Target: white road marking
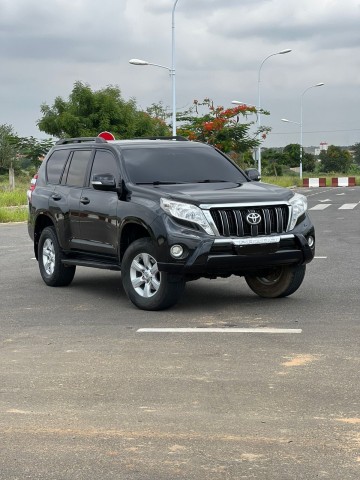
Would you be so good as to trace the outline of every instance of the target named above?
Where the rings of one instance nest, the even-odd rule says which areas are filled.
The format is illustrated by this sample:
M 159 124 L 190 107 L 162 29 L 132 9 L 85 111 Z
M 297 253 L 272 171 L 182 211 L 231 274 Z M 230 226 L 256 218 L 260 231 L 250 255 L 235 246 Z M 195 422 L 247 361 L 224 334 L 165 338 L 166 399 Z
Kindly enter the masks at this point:
M 322 194 L 326 192 L 329 192 L 333 190 L 333 187 L 331 187 L 326 189 L 322 188 L 319 188 L 319 190 L 309 194 L 309 195 L 306 196 L 310 197 L 316 195 Z M 312 190 L 308 190 L 309 192 Z
M 310 210 L 324 210 L 328 207 L 332 205 L 330 204 L 319 204 L 309 209 Z
M 315 256 L 314 259 L 327 259 L 327 256 Z
M 0 249 L 7 249 L 14 248 L 14 245 L 0 245 Z M 19 247 L 29 247 L 29 246 L 28 242 L 27 244 L 16 244 L 17 249 Z
M 270 334 L 283 333 L 301 333 L 303 329 L 296 329 L 274 328 L 265 327 L 261 328 L 237 328 L 233 327 L 225 328 L 215 328 L 211 327 L 209 328 L 141 328 L 137 330 L 137 333 L 266 333 Z
M 345 210 L 349 209 L 353 209 L 359 204 L 355 203 L 350 203 L 352 204 L 344 204 L 340 207 L 339 208 L 339 209 L 343 209 Z
M 328 199 L 323 199 L 325 200 L 318 200 L 321 202 L 329 202 L 332 200 Z

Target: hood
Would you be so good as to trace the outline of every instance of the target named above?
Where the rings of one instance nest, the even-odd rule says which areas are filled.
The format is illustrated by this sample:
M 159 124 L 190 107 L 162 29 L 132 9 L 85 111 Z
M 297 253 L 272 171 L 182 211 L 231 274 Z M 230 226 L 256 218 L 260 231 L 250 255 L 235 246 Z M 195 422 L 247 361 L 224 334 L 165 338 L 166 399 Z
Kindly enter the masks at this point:
M 268 203 L 275 202 L 287 201 L 294 195 L 291 190 L 273 185 L 259 182 L 249 182 L 241 184 L 227 182 L 225 183 L 219 183 L 176 184 L 174 185 L 142 186 L 135 190 L 146 190 L 148 195 L 156 195 L 160 197 L 166 197 L 183 202 L 197 204 L 217 204 L 240 203 L 253 203 L 264 202 Z

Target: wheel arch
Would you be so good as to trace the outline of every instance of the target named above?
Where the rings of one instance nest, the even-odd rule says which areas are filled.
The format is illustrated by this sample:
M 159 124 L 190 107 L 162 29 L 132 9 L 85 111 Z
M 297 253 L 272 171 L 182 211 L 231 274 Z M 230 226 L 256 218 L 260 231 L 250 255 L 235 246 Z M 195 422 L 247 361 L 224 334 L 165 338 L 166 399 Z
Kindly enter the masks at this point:
M 132 220 L 127 221 L 122 225 L 119 244 L 120 246 L 120 261 L 122 261 L 125 252 L 130 245 L 136 240 L 142 238 L 149 238 L 154 239 L 154 235 L 152 231 L 146 224 L 139 220 L 132 219 Z
M 47 227 L 55 227 L 55 223 L 52 218 L 45 214 L 40 214 L 37 218 L 35 223 L 34 234 L 34 251 L 36 259 L 38 260 L 38 249 L 39 241 L 42 231 Z

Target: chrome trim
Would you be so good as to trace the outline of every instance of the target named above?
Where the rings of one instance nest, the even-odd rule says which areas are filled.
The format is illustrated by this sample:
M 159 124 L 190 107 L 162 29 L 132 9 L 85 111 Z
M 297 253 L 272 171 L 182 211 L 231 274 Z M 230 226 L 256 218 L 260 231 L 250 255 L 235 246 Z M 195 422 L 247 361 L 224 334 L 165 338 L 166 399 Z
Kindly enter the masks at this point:
M 214 244 L 231 244 L 236 246 L 247 245 L 256 245 L 267 244 L 278 243 L 282 240 L 289 239 L 293 239 L 295 235 L 291 234 L 283 234 L 285 235 L 267 236 L 252 237 L 242 238 L 218 238 L 214 240 Z
M 261 221 L 262 218 L 260 214 L 253 212 L 251 212 L 246 215 L 246 220 L 249 225 L 258 225 Z
M 266 202 L 250 203 L 246 203 L 206 204 L 200 204 L 199 206 L 202 210 L 205 217 L 213 231 L 215 236 L 221 236 L 212 217 L 210 211 L 211 209 L 230 208 L 245 208 L 252 207 L 256 208 L 257 206 L 262 207 L 269 207 L 278 206 L 282 205 L 287 206 L 289 211 L 288 220 L 286 227 L 286 231 L 288 231 L 291 224 L 293 212 L 293 207 L 289 202 L 285 201 L 278 201 L 274 202 Z
M 258 206 L 260 207 L 265 206 L 269 207 L 273 206 L 284 205 L 292 207 L 289 201 L 283 200 L 285 201 L 276 201 L 272 202 L 270 201 L 262 202 L 240 203 L 232 203 L 210 204 L 200 204 L 199 206 L 200 208 L 205 210 L 209 210 L 212 208 L 233 208 L 252 207 L 256 208 Z

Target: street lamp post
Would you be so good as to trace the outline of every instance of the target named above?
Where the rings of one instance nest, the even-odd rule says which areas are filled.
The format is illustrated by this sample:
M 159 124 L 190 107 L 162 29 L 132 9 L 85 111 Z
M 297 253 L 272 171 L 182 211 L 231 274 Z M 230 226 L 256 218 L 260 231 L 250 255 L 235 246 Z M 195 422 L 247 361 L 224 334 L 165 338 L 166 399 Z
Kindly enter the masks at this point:
M 300 97 L 300 122 L 297 122 L 286 119 L 280 119 L 283 121 L 288 123 L 292 123 L 296 124 L 300 126 L 300 153 L 299 170 L 299 175 L 301 180 L 303 176 L 303 121 L 303 98 L 306 92 L 311 89 L 317 87 L 323 86 L 325 84 L 322 82 L 320 82 L 305 89 L 302 93 Z
M 148 65 L 154 66 L 162 68 L 167 69 L 172 79 L 172 135 L 175 136 L 177 131 L 176 124 L 176 95 L 175 66 L 175 10 L 178 0 L 175 0 L 172 11 L 172 56 L 171 67 L 169 67 L 162 65 L 138 59 L 133 59 L 129 60 L 130 64 L 143 66 Z
M 261 106 L 261 71 L 262 67 L 266 60 L 273 56 L 278 55 L 280 55 L 288 53 L 292 51 L 291 49 L 285 49 L 278 52 L 268 55 L 261 63 L 258 72 L 258 104 L 257 108 L 259 109 L 258 118 L 258 129 L 260 130 L 261 126 L 261 116 L 260 112 Z M 260 143 L 259 143 L 258 150 L 258 169 L 261 175 L 261 147 Z M 259 142 L 260 142 L 260 132 L 259 133 Z
M 175 0 L 172 11 L 172 67 L 171 71 L 172 81 L 172 133 L 175 137 L 177 132 L 176 129 L 176 84 L 175 71 L 176 73 L 175 60 L 175 10 L 178 0 Z
M 301 122 L 292 121 L 285 118 L 282 118 L 281 121 L 288 123 L 290 123 L 295 124 L 300 126 L 300 154 L 299 173 L 300 179 L 302 179 L 302 152 L 303 148 L 302 146 L 303 142 L 302 139 L 303 135 L 302 120 L 301 121 Z
M 256 108 L 256 112 L 255 112 L 257 116 L 257 120 L 258 118 L 259 113 L 258 110 L 259 110 L 257 106 L 255 106 L 255 105 L 240 101 L 236 100 L 234 100 L 230 103 L 237 105 L 245 105 L 247 106 Z M 255 153 L 255 148 L 254 151 Z

